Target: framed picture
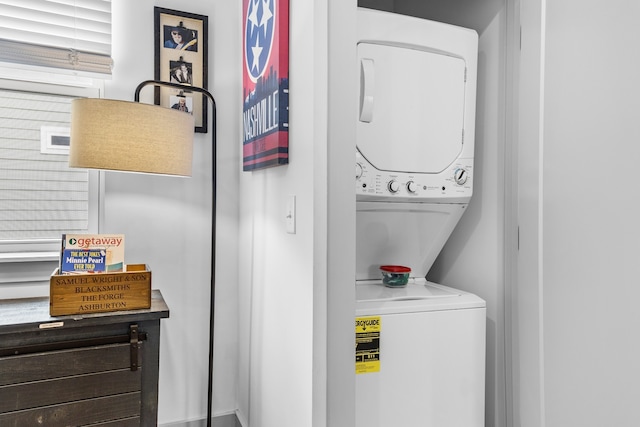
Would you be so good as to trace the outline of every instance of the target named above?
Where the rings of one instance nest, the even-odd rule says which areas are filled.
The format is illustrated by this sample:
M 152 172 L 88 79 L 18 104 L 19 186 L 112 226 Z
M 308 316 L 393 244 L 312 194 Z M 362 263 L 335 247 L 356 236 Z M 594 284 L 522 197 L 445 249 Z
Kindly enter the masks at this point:
M 243 171 L 250 171 L 289 163 L 289 0 L 267 0 L 263 1 L 243 0 L 243 161 Z
M 164 107 L 178 109 L 194 116 L 196 125 L 195 132 L 207 133 L 207 122 L 208 100 L 203 94 L 188 90 L 191 86 L 207 89 L 208 61 L 208 17 L 154 6 L 155 50 L 155 79 L 183 85 L 185 89 L 178 89 L 163 87 L 155 87 L 155 103 Z

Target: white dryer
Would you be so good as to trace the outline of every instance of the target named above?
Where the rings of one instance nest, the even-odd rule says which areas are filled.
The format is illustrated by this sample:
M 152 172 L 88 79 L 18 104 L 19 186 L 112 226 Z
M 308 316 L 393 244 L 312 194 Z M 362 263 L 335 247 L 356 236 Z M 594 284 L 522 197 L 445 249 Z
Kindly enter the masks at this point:
M 356 427 L 480 427 L 484 425 L 485 332 L 486 314 L 485 302 L 475 295 L 426 281 L 426 275 L 464 212 L 472 195 L 477 57 L 478 36 L 472 30 L 412 17 L 360 8 L 358 12 L 358 64 L 360 71 L 360 92 L 356 147 Z M 413 270 L 406 287 L 391 288 L 383 286 L 379 266 L 388 264 L 405 265 Z

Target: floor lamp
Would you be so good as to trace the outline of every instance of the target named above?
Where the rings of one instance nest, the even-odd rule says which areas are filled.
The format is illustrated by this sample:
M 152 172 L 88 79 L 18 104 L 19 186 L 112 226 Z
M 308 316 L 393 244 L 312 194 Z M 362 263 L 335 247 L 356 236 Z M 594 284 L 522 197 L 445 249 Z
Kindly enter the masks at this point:
M 191 176 L 193 154 L 194 116 L 178 110 L 138 102 L 140 91 L 146 86 L 150 85 L 174 88 L 180 90 L 200 93 L 211 101 L 213 119 L 212 134 L 212 197 L 211 280 L 208 384 L 207 419 L 207 426 L 211 427 L 212 419 L 214 332 L 216 255 L 216 172 L 217 167 L 216 142 L 216 107 L 215 98 L 206 89 L 155 80 L 148 80 L 139 84 L 135 91 L 134 102 L 88 98 L 77 99 L 72 102 L 69 166 L 74 167 L 183 176 Z

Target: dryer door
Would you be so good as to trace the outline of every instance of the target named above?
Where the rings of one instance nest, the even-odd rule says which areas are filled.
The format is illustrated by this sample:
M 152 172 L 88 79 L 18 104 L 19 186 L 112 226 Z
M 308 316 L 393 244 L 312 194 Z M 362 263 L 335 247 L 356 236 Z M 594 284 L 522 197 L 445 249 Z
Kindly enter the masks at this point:
M 460 58 L 410 47 L 361 42 L 357 45 L 360 68 L 360 107 L 357 134 L 357 147 L 366 160 L 379 170 L 412 173 L 439 173 L 448 167 L 461 153 L 463 141 L 465 78 L 465 61 Z

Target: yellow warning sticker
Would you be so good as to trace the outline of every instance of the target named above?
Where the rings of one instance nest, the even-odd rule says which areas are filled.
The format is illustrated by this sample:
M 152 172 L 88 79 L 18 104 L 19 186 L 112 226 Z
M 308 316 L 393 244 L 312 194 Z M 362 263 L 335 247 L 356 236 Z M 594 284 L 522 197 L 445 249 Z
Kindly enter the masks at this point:
M 380 316 L 372 317 L 360 317 L 355 319 L 355 368 L 356 374 L 371 373 L 380 371 L 380 344 L 381 322 Z

